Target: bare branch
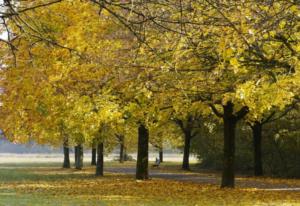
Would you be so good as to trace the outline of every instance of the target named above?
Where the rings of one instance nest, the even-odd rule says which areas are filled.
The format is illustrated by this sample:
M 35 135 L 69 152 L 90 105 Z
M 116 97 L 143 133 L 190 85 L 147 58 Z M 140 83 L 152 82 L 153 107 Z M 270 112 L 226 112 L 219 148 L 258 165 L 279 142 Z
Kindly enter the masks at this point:
M 219 112 L 213 103 L 210 103 L 209 105 L 212 110 L 214 113 L 216 115 L 221 118 L 223 118 L 224 115 L 220 112 Z

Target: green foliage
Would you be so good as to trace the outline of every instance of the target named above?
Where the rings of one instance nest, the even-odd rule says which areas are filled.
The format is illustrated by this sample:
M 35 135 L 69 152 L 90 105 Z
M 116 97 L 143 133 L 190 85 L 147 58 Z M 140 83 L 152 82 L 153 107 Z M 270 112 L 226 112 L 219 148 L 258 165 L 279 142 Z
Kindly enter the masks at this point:
M 299 163 L 299 152 L 300 144 L 298 121 L 298 112 L 292 111 L 285 118 L 263 125 L 262 142 L 262 155 L 263 167 L 266 175 L 275 175 L 283 177 L 299 177 L 300 168 L 298 167 Z M 206 120 L 203 127 L 193 141 L 192 147 L 192 151 L 197 154 L 200 161 L 200 165 L 205 168 L 222 169 L 223 164 L 222 159 L 223 154 L 222 149 L 223 145 L 222 130 L 222 126 L 217 122 Z M 242 122 L 237 126 L 236 147 L 236 169 L 250 173 L 253 173 L 254 153 L 252 131 L 248 124 Z

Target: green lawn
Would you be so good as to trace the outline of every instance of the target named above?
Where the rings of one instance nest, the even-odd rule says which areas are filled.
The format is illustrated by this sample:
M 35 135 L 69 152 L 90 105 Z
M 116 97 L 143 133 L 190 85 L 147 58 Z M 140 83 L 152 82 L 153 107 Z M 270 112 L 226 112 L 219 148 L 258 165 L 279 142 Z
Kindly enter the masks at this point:
M 300 205 L 300 192 L 259 191 L 254 189 L 244 189 L 222 190 L 217 186 L 213 185 L 202 185 L 198 183 L 193 183 L 181 182 L 170 180 L 154 179 L 147 181 L 139 182 L 135 181 L 133 176 L 129 175 L 114 174 L 106 173 L 105 177 L 97 178 L 94 177 L 94 168 L 90 167 L 86 167 L 81 171 L 77 171 L 73 169 L 61 169 L 59 164 L 23 164 L 21 165 L 7 164 L 0 166 L 0 206 L 12 206 L 16 205 L 21 206 L 42 206 L 73 205 L 71 206 L 96 205 L 102 206 L 117 205 L 122 205 L 126 206 L 137 205 L 153 206 L 168 205 L 176 206 L 183 205 L 199 206 L 206 205 L 293 205 Z M 109 167 L 118 167 L 119 163 L 105 163 Z M 133 167 L 135 163 L 128 163 L 124 166 Z M 175 168 L 173 163 L 170 168 Z

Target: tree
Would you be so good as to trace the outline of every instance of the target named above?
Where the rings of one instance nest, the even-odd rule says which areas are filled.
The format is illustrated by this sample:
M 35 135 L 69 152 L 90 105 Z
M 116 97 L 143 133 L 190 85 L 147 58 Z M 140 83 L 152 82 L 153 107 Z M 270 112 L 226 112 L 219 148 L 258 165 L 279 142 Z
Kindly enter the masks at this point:
M 71 167 L 70 162 L 69 151 L 69 147 L 68 138 L 65 138 L 63 145 L 64 155 L 63 169 L 64 168 L 69 168 Z
M 264 125 L 275 121 L 283 117 L 288 114 L 289 111 L 293 109 L 294 105 L 289 107 L 288 106 L 285 110 L 287 111 L 280 112 L 276 112 L 274 111 L 265 118 L 263 118 L 259 121 L 255 121 L 255 122 L 251 124 L 252 123 L 249 124 L 252 130 L 253 141 L 254 155 L 254 175 L 257 176 L 261 176 L 263 175 L 263 171 L 262 152 L 262 140 L 263 134 L 262 136 L 263 127 Z
M 97 157 L 96 172 L 96 176 L 103 176 L 103 169 L 104 165 L 103 167 L 104 151 L 104 147 L 103 143 L 98 143 L 97 150 Z
M 191 140 L 197 135 L 193 132 L 195 121 L 192 116 L 187 116 L 189 117 L 185 120 L 175 119 L 176 124 L 180 127 L 184 135 L 184 149 L 183 156 L 182 169 L 186 170 L 190 170 L 189 160 L 190 152 Z
M 115 82 L 118 67 L 116 65 L 124 60 L 119 53 L 122 49 L 126 50 L 127 46 L 125 46 L 123 36 L 118 34 L 119 28 L 105 15 L 102 20 L 98 18 L 96 8 L 89 4 L 80 2 L 76 7 L 74 2 L 61 2 L 50 7 L 35 9 L 11 18 L 25 18 L 30 15 L 30 21 L 19 22 L 17 27 L 12 20 L 9 29 L 19 37 L 19 41 L 12 42 L 14 46 L 18 48 L 18 52 L 6 56 L 2 62 L 7 66 L 1 72 L 1 83 L 4 93 L 1 97 L 2 104 L 1 111 L 5 117 L 1 126 L 11 140 L 25 142 L 32 138 L 39 143 L 58 145 L 65 141 L 67 135 L 69 145 L 75 144 L 80 145 L 85 144 L 90 145 L 102 124 L 108 124 L 119 121 L 122 116 L 118 109 L 118 105 L 113 95 L 109 94 L 110 86 L 107 82 Z M 78 6 L 85 12 L 77 15 Z M 1 46 L 2 52 L 6 52 L 9 48 Z M 81 161 L 76 161 L 79 169 L 81 167 Z M 78 154 L 82 154 L 81 146 Z M 35 26 L 30 31 L 31 24 Z M 86 37 L 91 37 L 88 42 Z M 90 20 L 87 25 L 86 20 Z M 69 46 L 61 46 L 63 44 Z
M 138 128 L 138 151 L 137 158 L 136 175 L 136 179 L 141 180 L 147 179 L 149 178 L 148 165 L 148 155 L 149 137 L 149 132 L 145 125 L 141 123 Z
M 293 108 L 297 101 L 297 96 L 298 90 L 294 85 L 297 80 L 293 77 L 276 77 L 278 78 L 276 82 L 272 82 L 272 80 L 267 78 L 262 79 L 258 82 L 249 82 L 243 85 L 238 92 L 244 97 L 245 104 L 249 105 L 250 112 L 247 117 L 247 121 L 252 129 L 253 142 L 254 150 L 254 173 L 257 177 L 263 175 L 263 170 L 261 153 L 262 147 L 261 143 L 262 141 L 262 132 L 264 124 L 270 123 L 282 117 L 286 114 Z M 279 90 L 276 88 L 282 88 Z
M 217 2 L 208 0 L 194 2 L 170 1 L 163 4 L 156 2 L 138 2 L 132 1 L 131 4 L 104 1 L 96 2 L 100 8 L 109 12 L 128 28 L 144 46 L 142 53 L 147 53 L 147 60 L 152 52 L 155 61 L 148 62 L 147 67 L 152 69 L 153 76 L 157 78 L 157 73 L 161 75 L 162 71 L 166 70 L 169 75 L 176 78 L 175 84 L 169 89 L 182 91 L 187 97 L 193 100 L 197 99 L 210 105 L 215 114 L 223 119 L 224 125 L 224 165 L 222 187 L 234 187 L 234 140 L 236 123 L 246 116 L 251 105 L 246 105 L 241 96 L 237 96 L 238 89 L 245 83 L 262 79 L 270 76 L 275 79 L 284 74 L 293 74 L 298 65 L 299 56 L 294 52 L 299 39 L 297 35 L 297 16 L 299 9 L 296 2 L 289 2 L 275 1 L 262 3 L 258 1 L 251 2 Z M 131 15 L 128 19 L 124 16 L 131 11 Z M 164 66 L 156 67 L 159 63 Z M 263 15 L 256 16 L 257 12 Z
M 91 165 L 95 166 L 96 164 L 97 149 L 95 142 L 93 142 L 92 145 L 92 152 Z
M 119 161 L 121 163 L 123 163 L 125 160 L 126 151 L 125 146 L 124 137 L 125 139 L 124 135 L 117 135 L 116 133 L 116 138 L 118 139 L 120 146 Z

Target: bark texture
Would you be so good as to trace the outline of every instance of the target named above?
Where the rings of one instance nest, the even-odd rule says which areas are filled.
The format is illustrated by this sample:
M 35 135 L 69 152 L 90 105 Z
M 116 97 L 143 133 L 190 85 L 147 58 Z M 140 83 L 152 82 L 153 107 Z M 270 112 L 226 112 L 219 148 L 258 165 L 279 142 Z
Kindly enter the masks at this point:
M 140 180 L 144 180 L 149 178 L 148 173 L 148 152 L 149 136 L 149 132 L 145 125 L 141 124 L 140 123 L 138 130 L 138 153 L 137 158 L 136 175 L 136 179 Z
M 97 150 L 97 159 L 96 172 L 96 176 L 103 176 L 104 163 L 103 159 L 104 161 L 104 144 L 102 143 L 98 143 Z

